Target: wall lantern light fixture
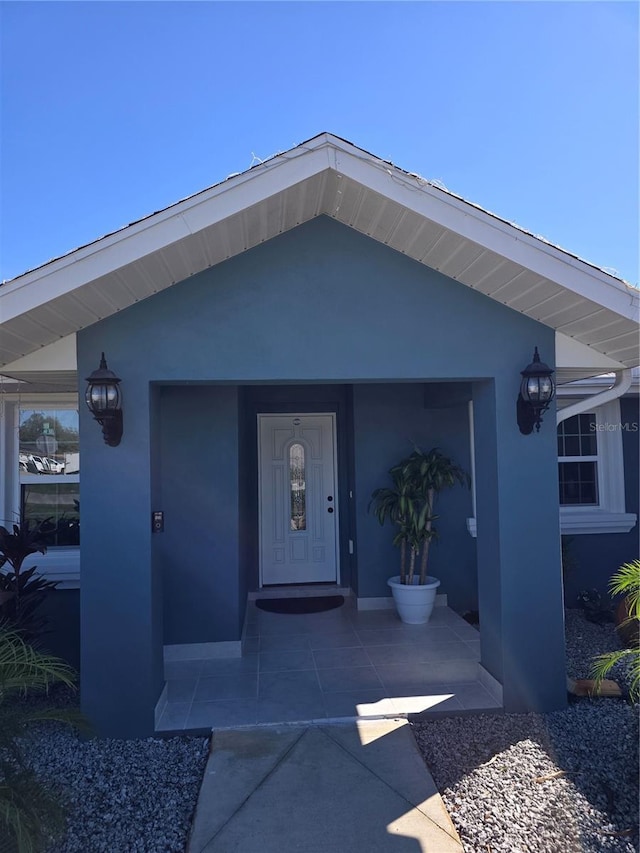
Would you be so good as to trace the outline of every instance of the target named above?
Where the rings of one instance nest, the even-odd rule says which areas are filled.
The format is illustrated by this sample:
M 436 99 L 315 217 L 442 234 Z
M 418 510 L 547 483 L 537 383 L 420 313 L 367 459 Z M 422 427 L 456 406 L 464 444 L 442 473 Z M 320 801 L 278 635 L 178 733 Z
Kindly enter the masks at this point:
M 93 371 L 87 379 L 88 383 L 85 394 L 85 400 L 89 409 L 97 422 L 101 425 L 105 443 L 113 447 L 120 443 L 123 430 L 122 405 L 122 395 L 119 386 L 120 380 L 112 370 L 108 369 L 103 351 L 99 368 Z
M 535 347 L 533 360 L 521 373 L 522 378 L 517 403 L 517 422 L 521 433 L 527 435 L 532 433 L 534 426 L 539 433 L 542 415 L 548 408 L 554 396 L 554 384 L 552 376 L 554 372 L 548 365 L 540 361 L 537 347 Z

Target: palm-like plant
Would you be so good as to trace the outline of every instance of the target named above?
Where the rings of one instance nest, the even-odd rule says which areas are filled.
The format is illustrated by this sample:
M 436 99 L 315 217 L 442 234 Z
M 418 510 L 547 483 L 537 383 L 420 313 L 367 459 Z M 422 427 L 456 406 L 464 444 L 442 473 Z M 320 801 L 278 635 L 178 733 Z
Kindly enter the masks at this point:
M 375 489 L 370 504 L 378 521 L 382 524 L 388 519 L 400 528 L 392 541 L 401 548 L 401 564 L 400 579 L 403 584 L 413 585 L 416 563 L 421 551 L 419 583 L 426 583 L 430 542 L 438 535 L 433 523 L 437 518 L 434 512 L 435 499 L 440 492 L 457 484 L 469 485 L 470 481 L 468 474 L 437 448 L 424 452 L 415 447 L 413 452 L 389 471 L 394 487 Z M 405 569 L 407 544 L 410 550 L 409 569 Z
M 12 525 L 11 530 L 0 525 L 0 619 L 11 624 L 28 641 L 38 636 L 46 623 L 46 619 L 35 612 L 45 599 L 49 592 L 57 587 L 57 582 L 48 580 L 36 574 L 37 567 L 23 568 L 24 560 L 36 553 L 46 554 L 46 538 L 53 528 L 50 518 L 32 525 L 29 519 L 22 517 L 18 523 Z
M 602 681 L 615 665 L 622 661 L 628 661 L 630 665 L 630 673 L 631 681 L 629 692 L 632 701 L 637 701 L 640 697 L 640 645 L 638 641 L 638 631 L 640 627 L 640 560 L 636 560 L 623 564 L 612 577 L 609 584 L 609 588 L 612 595 L 624 595 L 628 614 L 623 624 L 633 626 L 636 630 L 632 632 L 635 637 L 634 646 L 598 656 L 593 663 L 593 673 L 596 683 L 596 693 Z
M 87 726 L 80 712 L 72 709 L 32 707 L 21 700 L 34 694 L 47 693 L 51 685 L 62 684 L 72 687 L 75 681 L 74 670 L 60 659 L 40 652 L 24 642 L 20 635 L 4 626 L 0 626 L 0 853 L 34 853 L 43 849 L 50 836 L 60 831 L 64 824 L 63 810 L 54 795 L 47 790 L 28 767 L 23 754 L 22 742 L 34 725 L 52 721 L 62 722 L 85 730 Z
M 411 538 L 412 529 L 410 520 L 415 514 L 413 484 L 403 471 L 402 466 L 396 466 L 388 471 L 393 481 L 392 487 L 382 487 L 374 491 L 369 506 L 369 511 L 373 507 L 376 517 L 382 526 L 387 519 L 398 528 L 393 540 L 393 544 L 400 547 L 400 573 L 401 583 L 407 583 L 406 559 L 407 545 Z M 416 560 L 413 556 L 413 565 Z

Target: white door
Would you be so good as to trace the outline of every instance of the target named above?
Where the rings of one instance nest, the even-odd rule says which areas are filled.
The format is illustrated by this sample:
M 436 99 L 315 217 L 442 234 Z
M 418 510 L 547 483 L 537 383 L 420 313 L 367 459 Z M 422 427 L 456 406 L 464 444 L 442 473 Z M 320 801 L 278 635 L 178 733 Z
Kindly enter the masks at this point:
M 335 416 L 331 414 L 270 415 L 258 415 L 259 457 L 259 496 L 261 585 L 337 582 L 337 521 L 335 437 Z

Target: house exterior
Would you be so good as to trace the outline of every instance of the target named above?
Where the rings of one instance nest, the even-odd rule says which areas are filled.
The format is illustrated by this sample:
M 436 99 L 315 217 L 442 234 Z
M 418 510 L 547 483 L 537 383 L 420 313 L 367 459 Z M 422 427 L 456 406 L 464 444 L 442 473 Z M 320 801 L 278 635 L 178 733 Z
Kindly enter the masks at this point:
M 561 484 L 560 495 L 561 531 L 566 537 L 569 564 L 564 574 L 565 600 L 567 606 L 576 606 L 577 598 L 582 591 L 595 589 L 606 598 L 609 580 L 620 564 L 636 559 L 640 549 L 637 521 L 640 490 L 638 480 L 640 469 L 639 449 L 640 423 L 639 401 L 640 371 L 635 367 L 627 376 L 608 374 L 565 384 L 558 389 L 558 455 Z M 563 474 L 574 471 L 577 462 L 580 474 L 586 474 L 584 483 L 575 483 L 570 489 L 562 488 Z
M 184 646 L 240 648 L 247 596 L 274 585 L 325 584 L 350 588 L 361 609 L 388 606 L 387 578 L 396 573 L 397 557 L 389 532 L 367 511 L 371 493 L 412 445 L 441 447 L 472 475 L 472 489 L 443 493 L 431 569 L 453 609 L 480 611 L 482 666 L 501 683 L 506 711 L 551 710 L 566 702 L 560 531 L 575 535 L 576 558 L 594 586 L 623 559 L 637 557 L 638 388 L 630 370 L 639 364 L 637 289 L 459 198 L 328 133 L 321 136 L 151 216 L 0 286 L 0 366 L 4 407 L 2 517 L 53 510 L 68 519 L 81 512 L 81 529 L 59 530 L 60 540 L 38 564 L 66 587 L 56 601 L 71 622 L 80 595 L 82 706 L 104 735 L 141 736 L 153 733 L 155 706 L 163 687 L 163 648 Z M 556 373 L 559 392 L 538 433 L 522 435 L 515 420 L 519 382 L 535 348 Z M 123 391 L 123 437 L 118 447 L 109 447 L 80 397 L 103 352 Z M 563 505 L 558 498 L 559 439 Z

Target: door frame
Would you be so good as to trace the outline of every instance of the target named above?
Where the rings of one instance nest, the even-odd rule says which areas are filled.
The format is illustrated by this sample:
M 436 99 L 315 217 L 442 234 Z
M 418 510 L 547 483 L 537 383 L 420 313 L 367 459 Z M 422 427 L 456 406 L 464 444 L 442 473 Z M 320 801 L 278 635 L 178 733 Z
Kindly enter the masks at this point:
M 340 547 L 339 496 L 338 463 L 337 432 L 337 421 L 336 412 L 318 411 L 304 411 L 298 412 L 282 411 L 280 412 L 258 412 L 256 416 L 257 450 L 257 458 L 258 464 L 257 471 L 258 531 L 258 574 L 259 588 L 273 588 L 279 585 L 263 584 L 262 537 L 262 512 L 261 489 L 262 467 L 261 430 L 261 423 L 262 419 L 281 417 L 331 417 L 332 451 L 332 466 L 334 481 L 334 513 L 335 525 L 334 554 L 336 569 L 336 578 L 335 583 L 338 587 L 341 583 Z M 330 582 L 316 582 L 312 581 L 307 584 L 293 584 L 281 586 L 300 586 L 311 587 L 317 584 L 330 584 Z

